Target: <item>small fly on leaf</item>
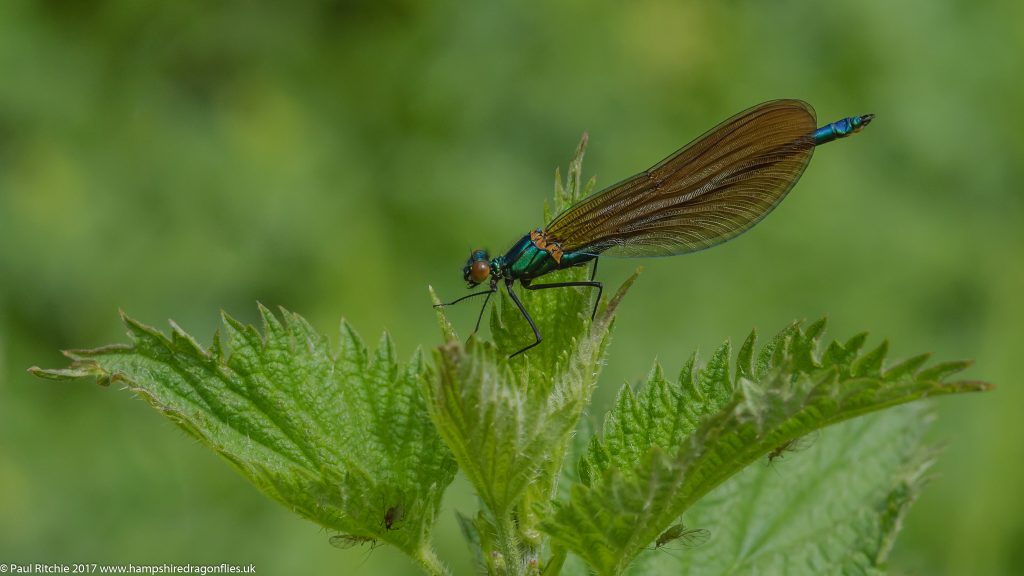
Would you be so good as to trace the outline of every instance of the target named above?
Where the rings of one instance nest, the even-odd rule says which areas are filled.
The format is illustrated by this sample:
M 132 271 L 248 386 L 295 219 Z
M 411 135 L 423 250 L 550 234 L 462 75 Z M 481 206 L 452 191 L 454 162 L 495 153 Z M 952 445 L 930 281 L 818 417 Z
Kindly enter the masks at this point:
M 812 433 L 790 440 L 776 447 L 768 453 L 768 464 L 772 464 L 775 460 L 783 458 L 786 453 L 799 452 L 805 450 L 814 444 L 819 435 L 817 431 Z
M 656 540 L 654 549 L 657 550 L 666 547 L 666 545 L 675 543 L 687 548 L 694 548 L 702 545 L 707 542 L 710 537 L 710 531 L 701 528 L 693 529 L 687 529 L 683 523 L 678 523 L 671 526 L 662 533 Z
M 396 505 L 389 507 L 386 511 L 384 516 L 383 523 L 386 529 L 389 530 L 395 529 L 394 526 L 403 520 L 405 512 L 403 506 L 397 503 Z
M 370 537 L 351 534 L 339 534 L 330 537 L 329 541 L 332 546 L 341 549 L 348 549 L 368 543 L 371 550 L 377 546 L 377 539 Z

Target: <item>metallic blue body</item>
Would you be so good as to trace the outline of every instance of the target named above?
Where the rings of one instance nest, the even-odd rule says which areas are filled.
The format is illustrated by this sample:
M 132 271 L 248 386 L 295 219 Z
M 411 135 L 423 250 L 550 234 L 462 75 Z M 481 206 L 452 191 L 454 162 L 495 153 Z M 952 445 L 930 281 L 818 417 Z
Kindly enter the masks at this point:
M 554 258 L 546 251 L 538 248 L 531 239 L 529 233 L 517 242 L 506 253 L 491 260 L 492 273 L 497 278 L 528 280 L 542 276 L 553 271 L 581 265 L 593 260 L 596 256 L 577 252 L 568 252 L 563 254 L 560 262 L 556 262 Z
M 818 128 L 813 135 L 815 145 L 821 145 L 837 139 L 843 138 L 859 131 L 869 123 L 873 119 L 874 115 L 865 115 L 845 118 L 822 127 Z

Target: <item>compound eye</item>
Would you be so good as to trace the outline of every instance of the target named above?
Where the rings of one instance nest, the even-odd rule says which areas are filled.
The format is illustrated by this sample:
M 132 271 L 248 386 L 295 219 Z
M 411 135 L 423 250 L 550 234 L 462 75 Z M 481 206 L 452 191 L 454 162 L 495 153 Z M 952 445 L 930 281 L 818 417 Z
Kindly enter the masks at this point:
M 490 266 L 488 262 L 483 260 L 477 260 L 470 266 L 469 275 L 469 280 L 475 284 L 479 284 L 486 281 L 490 274 Z

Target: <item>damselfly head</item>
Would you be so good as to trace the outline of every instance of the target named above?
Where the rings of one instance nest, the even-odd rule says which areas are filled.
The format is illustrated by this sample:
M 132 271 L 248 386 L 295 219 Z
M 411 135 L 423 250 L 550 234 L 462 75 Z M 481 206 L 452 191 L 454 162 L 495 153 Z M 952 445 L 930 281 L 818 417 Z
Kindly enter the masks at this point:
M 486 281 L 490 275 L 491 271 L 490 262 L 487 251 L 480 249 L 472 251 L 470 256 L 463 270 L 465 280 L 471 288 Z

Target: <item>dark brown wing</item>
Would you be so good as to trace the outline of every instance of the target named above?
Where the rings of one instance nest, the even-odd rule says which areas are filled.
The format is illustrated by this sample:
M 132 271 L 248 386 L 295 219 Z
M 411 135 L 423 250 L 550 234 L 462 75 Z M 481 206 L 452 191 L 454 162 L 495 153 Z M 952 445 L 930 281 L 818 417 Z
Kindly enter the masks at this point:
M 733 238 L 752 227 L 772 210 L 794 185 L 811 159 L 816 121 L 814 110 L 809 104 L 798 100 L 778 100 L 760 104 L 725 121 L 650 169 L 591 196 L 564 211 L 544 228 L 546 242 L 558 242 L 564 252 L 578 252 L 627 257 L 668 256 L 705 249 Z

